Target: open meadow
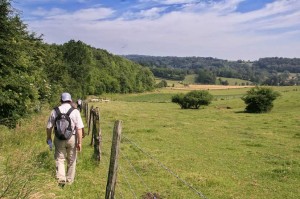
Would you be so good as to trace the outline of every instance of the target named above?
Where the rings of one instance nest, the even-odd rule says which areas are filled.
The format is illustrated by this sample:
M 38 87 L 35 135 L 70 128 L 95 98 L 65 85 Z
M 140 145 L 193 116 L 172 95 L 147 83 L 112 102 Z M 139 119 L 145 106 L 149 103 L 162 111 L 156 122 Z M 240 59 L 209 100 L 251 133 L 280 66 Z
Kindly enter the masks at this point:
M 280 199 L 284 198 L 295 199 L 300 198 L 299 186 L 300 182 L 300 87 L 273 87 L 282 94 L 274 103 L 274 107 L 270 113 L 262 114 L 254 114 L 244 113 L 245 104 L 240 98 L 249 88 L 219 90 L 209 90 L 216 98 L 208 107 L 184 110 L 170 101 L 173 94 L 180 92 L 188 92 L 184 90 L 163 89 L 148 93 L 121 95 L 106 95 L 101 97 L 111 100 L 107 102 L 94 102 L 89 104 L 100 108 L 103 141 L 102 146 L 102 158 L 99 164 L 92 159 L 93 149 L 90 145 L 91 135 L 85 137 L 83 149 L 79 156 L 75 183 L 62 189 L 58 187 L 54 178 L 55 166 L 53 158 L 53 151 L 49 151 L 48 147 L 45 142 L 46 138 L 45 127 L 49 110 L 43 111 L 42 115 L 36 115 L 30 120 L 23 121 L 22 125 L 14 131 L 0 126 L 0 179 L 1 183 L 0 198 L 45 198 L 104 198 L 109 163 L 112 133 L 115 120 L 123 120 L 122 140 L 120 153 L 118 179 L 116 189 L 116 198 L 140 198 L 147 193 L 151 193 L 149 198 L 155 194 L 157 198 L 186 199 L 200 198 L 219 199 Z
M 217 77 L 216 84 L 217 85 L 201 85 L 196 83 L 197 74 L 192 74 L 190 75 L 186 75 L 184 80 L 183 81 L 175 80 L 164 79 L 160 78 L 156 78 L 156 83 L 158 83 L 163 80 L 164 80 L 167 82 L 167 86 L 170 87 L 172 87 L 174 89 L 181 89 L 183 88 L 192 90 L 193 89 L 198 89 L 196 88 L 205 89 L 215 89 L 238 88 L 242 86 L 243 87 L 246 85 L 250 85 L 253 83 L 252 82 L 245 80 L 234 78 Z M 220 85 L 219 79 L 220 79 L 223 81 L 227 81 L 228 85 L 229 86 L 224 86 Z

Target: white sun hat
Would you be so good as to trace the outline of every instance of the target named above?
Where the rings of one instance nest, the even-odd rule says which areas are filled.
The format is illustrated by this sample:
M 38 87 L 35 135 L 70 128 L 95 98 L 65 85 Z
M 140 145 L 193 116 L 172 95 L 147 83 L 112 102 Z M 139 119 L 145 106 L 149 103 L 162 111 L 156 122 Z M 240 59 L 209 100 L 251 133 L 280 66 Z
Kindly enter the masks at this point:
M 68 101 L 72 101 L 71 96 L 70 94 L 65 92 L 66 93 L 62 93 L 61 98 L 62 101 L 64 102 Z

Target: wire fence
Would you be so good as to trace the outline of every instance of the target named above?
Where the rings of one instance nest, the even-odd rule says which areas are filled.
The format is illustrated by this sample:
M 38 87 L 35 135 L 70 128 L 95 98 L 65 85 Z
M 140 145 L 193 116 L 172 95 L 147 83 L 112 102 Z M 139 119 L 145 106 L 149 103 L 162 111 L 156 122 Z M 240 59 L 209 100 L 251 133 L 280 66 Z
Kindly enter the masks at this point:
M 122 136 L 123 146 L 125 142 L 130 145 L 129 148 L 131 148 L 138 154 L 135 155 L 130 152 L 130 155 L 126 153 L 124 149 L 120 149 L 120 159 L 118 175 L 118 180 L 116 188 L 118 190 L 115 192 L 120 193 L 124 189 L 128 190 L 131 194 L 131 198 L 140 198 L 141 195 L 142 198 L 157 199 L 161 198 L 160 194 L 157 190 L 180 189 L 184 189 L 191 193 L 185 194 L 188 195 L 192 198 L 200 198 L 207 199 L 204 193 L 194 187 L 188 182 L 173 171 L 162 162 L 156 158 L 150 153 L 145 150 L 134 141 L 123 134 Z M 156 185 L 149 184 L 148 180 L 149 181 L 146 170 L 150 170 L 154 172 L 166 173 L 171 175 L 163 175 L 171 180 L 165 179 L 166 184 L 169 184 L 165 188 L 161 186 L 157 188 Z M 135 163 L 140 161 L 153 162 L 155 164 L 148 164 L 148 168 L 141 171 L 140 166 Z M 130 156 L 138 156 L 144 160 L 135 159 L 130 159 L 129 155 Z M 103 139 L 103 142 L 109 144 L 113 142 L 111 140 Z M 105 158 L 104 158 L 107 165 L 109 165 L 109 161 Z M 182 184 L 174 183 L 174 178 L 176 182 L 177 180 Z M 119 194 L 123 199 L 125 194 Z M 145 156 L 141 157 L 140 152 Z M 127 193 L 126 195 L 128 198 L 130 194 Z M 192 193 L 195 197 L 191 197 Z M 123 187 L 126 185 L 127 189 Z M 169 196 L 172 198 L 172 195 Z
M 142 147 L 126 135 L 127 134 L 122 133 L 122 143 L 120 151 L 119 163 L 118 168 L 118 179 L 116 185 L 116 194 L 115 198 L 139 198 L 152 199 L 167 198 L 171 198 L 178 197 L 173 195 L 175 190 L 180 190 L 186 194 L 188 198 L 197 198 L 208 199 L 203 192 L 196 188 L 190 183 L 178 174 L 171 169 L 164 163 Z M 111 139 L 106 137 L 102 135 L 101 144 L 105 143 L 106 146 L 113 143 Z M 153 184 L 153 180 L 156 174 L 164 175 L 159 177 L 157 177 L 162 181 L 156 184 Z M 144 169 L 146 168 L 141 169 L 140 162 L 138 161 L 142 161 L 150 163 L 146 166 L 151 168 Z M 101 156 L 104 164 L 109 165 L 109 160 L 105 156 Z M 147 176 L 147 170 L 152 171 L 154 176 L 150 177 L 151 179 Z M 130 154 L 126 154 L 129 150 L 124 150 L 127 148 L 131 149 Z M 108 155 L 109 148 L 100 150 L 107 150 Z M 106 171 L 107 173 L 109 169 L 107 167 Z M 136 157 L 133 159 L 129 158 L 131 157 Z M 140 156 L 143 155 L 143 158 Z M 85 115 L 89 115 L 88 113 Z M 165 178 L 162 180 L 160 179 Z M 181 190 L 183 189 L 186 191 Z

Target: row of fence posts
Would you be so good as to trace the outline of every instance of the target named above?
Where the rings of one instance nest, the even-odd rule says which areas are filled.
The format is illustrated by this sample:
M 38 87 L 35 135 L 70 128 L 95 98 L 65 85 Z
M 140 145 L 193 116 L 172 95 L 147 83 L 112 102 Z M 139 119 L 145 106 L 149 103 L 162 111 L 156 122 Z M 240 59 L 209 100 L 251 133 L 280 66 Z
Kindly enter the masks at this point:
M 121 140 L 122 125 L 122 121 L 118 120 L 114 122 L 114 125 L 112 143 L 111 149 L 111 153 L 110 162 L 107 181 L 106 192 L 105 199 L 114 199 L 117 178 L 118 164 L 118 159 Z M 87 135 L 89 135 L 91 131 L 92 132 L 91 141 L 91 146 L 94 146 L 94 155 L 95 160 L 100 161 L 101 161 L 101 153 L 102 139 L 102 135 L 100 119 L 100 111 L 98 107 L 94 108 L 92 105 L 90 109 L 88 102 L 84 102 L 83 106 L 85 118 L 88 125 L 88 131 Z

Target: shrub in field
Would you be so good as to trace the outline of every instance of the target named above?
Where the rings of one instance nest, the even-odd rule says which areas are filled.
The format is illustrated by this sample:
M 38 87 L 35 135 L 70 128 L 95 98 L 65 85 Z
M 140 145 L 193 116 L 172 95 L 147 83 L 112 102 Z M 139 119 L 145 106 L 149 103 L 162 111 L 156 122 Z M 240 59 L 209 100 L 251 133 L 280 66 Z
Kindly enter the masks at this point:
M 168 85 L 166 80 L 163 80 L 159 82 L 159 83 L 155 85 L 155 87 L 160 88 L 167 87 Z
M 270 88 L 262 87 L 257 87 L 250 89 L 245 96 L 242 97 L 242 99 L 246 104 L 247 105 L 245 109 L 246 112 L 253 113 L 263 113 L 271 111 L 271 110 L 273 107 L 273 101 L 280 95 L 278 92 L 274 91 Z
M 180 93 L 182 94 L 177 94 L 173 96 L 172 97 L 172 102 L 175 103 L 179 104 L 181 107 L 182 108 L 183 108 L 187 105 L 184 104 L 184 99 L 183 101 L 184 95 L 185 94 Z
M 213 96 L 207 91 L 191 91 L 185 95 L 183 94 L 178 94 L 172 97 L 172 102 L 180 105 L 182 109 L 187 109 L 191 108 L 200 109 L 198 108 L 202 105 L 209 105 L 211 102 L 213 98 Z

